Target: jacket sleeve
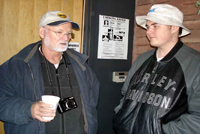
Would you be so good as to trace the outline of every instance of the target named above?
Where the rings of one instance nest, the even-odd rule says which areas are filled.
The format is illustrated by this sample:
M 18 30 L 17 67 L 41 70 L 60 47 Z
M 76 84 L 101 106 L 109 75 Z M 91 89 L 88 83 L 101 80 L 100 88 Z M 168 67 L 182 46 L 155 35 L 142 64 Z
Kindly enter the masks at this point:
M 92 106 L 97 107 L 99 96 L 99 92 L 100 84 L 98 80 L 94 71 L 87 65 L 88 66 L 87 68 L 87 72 L 89 77 L 88 78 L 88 82 L 90 86 L 90 91 L 92 92 L 91 94 L 92 98 L 91 96 L 92 101 L 91 99 L 90 104 L 92 104 Z
M 194 79 L 192 81 L 192 85 L 190 89 L 189 88 L 187 92 L 188 96 L 188 113 L 186 114 L 181 115 L 179 118 L 174 121 L 172 121 L 166 124 L 163 124 L 163 129 L 166 134 L 196 134 L 200 133 L 200 97 L 200 73 L 198 73 Z M 195 75 L 194 72 L 193 75 Z
M 25 124 L 29 123 L 32 119 L 31 111 L 31 107 L 33 103 L 33 102 L 27 99 L 20 95 L 23 91 L 18 88 L 21 87 L 22 87 L 21 81 L 25 78 L 19 77 L 25 72 L 21 67 L 21 70 L 18 64 L 13 64 L 13 62 L 11 61 L 7 61 L 7 62 L 0 66 L 0 99 L 1 103 L 0 104 L 0 120 L 11 123 L 19 125 Z
M 85 82 L 83 80 L 79 80 L 85 83 L 84 84 L 80 84 L 83 86 L 80 89 L 84 104 L 86 117 L 87 118 L 88 130 L 88 134 L 96 134 L 98 129 L 98 124 L 97 107 L 99 96 L 99 89 L 100 85 L 95 73 L 94 72 L 87 64 L 85 64 L 83 65 L 87 68 L 84 72 L 86 75 L 87 76 L 82 78 L 85 79 Z

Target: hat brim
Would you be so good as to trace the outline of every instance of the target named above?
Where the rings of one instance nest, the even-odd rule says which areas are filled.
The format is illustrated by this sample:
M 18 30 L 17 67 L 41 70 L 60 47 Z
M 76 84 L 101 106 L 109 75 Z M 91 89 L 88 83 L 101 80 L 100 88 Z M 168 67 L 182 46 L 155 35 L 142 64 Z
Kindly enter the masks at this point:
M 47 24 L 48 25 L 53 26 L 60 25 L 64 23 L 69 23 L 69 21 L 72 25 L 72 28 L 77 29 L 79 29 L 80 28 L 78 24 L 72 21 L 61 20 L 63 21 L 58 21 Z
M 175 21 L 177 20 L 170 21 L 166 21 L 166 17 L 164 21 L 161 17 L 149 16 L 137 16 L 136 19 L 136 23 L 140 26 L 146 29 L 147 29 L 146 26 L 146 22 L 147 20 L 155 22 L 159 24 L 168 25 L 178 26 L 182 28 L 182 32 L 180 36 L 179 34 L 179 37 L 185 36 L 189 34 L 190 34 L 190 30 L 189 30 L 181 24 L 178 22 Z M 171 23 L 174 22 L 176 23 Z M 169 19 L 168 17 L 167 19 Z

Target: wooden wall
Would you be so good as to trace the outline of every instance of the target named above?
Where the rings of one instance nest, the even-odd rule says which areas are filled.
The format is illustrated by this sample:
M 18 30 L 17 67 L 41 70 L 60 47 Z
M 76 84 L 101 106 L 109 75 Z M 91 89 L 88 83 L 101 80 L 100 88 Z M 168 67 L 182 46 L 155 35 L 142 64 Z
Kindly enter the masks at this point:
M 1 64 L 7 60 L 13 55 L 15 54 L 24 47 L 29 44 L 37 41 L 40 40 L 38 33 L 38 27 L 40 19 L 44 13 L 45 14 L 47 11 L 56 10 L 60 10 L 68 14 L 72 20 L 78 23 L 81 27 L 82 29 L 82 20 L 83 4 L 83 0 L 0 0 L 0 36 L 0 64 Z M 71 42 L 79 42 L 81 45 L 81 30 L 77 31 L 73 31 L 75 34 L 75 39 Z
M 80 26 L 81 27 L 79 31 L 73 31 L 75 34 L 75 39 L 71 42 L 79 42 L 79 44 L 81 44 L 82 32 L 81 28 L 82 30 L 83 6 L 84 0 L 0 0 L 0 55 L 0 65 L 7 60 L 12 56 L 21 50 L 21 49 L 29 44 L 37 41 L 40 40 L 38 33 L 38 27 L 40 19 L 44 13 L 45 14 L 47 11 L 56 10 L 60 10 L 68 14 L 73 21 L 77 22 Z M 2 121 L 1 123 L 0 121 L 0 134 L 4 134 L 3 125 Z

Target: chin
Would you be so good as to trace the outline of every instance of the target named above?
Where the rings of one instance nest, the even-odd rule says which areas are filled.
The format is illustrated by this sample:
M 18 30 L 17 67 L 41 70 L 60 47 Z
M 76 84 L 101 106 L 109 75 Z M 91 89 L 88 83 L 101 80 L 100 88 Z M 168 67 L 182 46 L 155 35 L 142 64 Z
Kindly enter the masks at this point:
M 56 48 L 55 51 L 59 52 L 63 52 L 67 50 L 68 47 L 64 48 Z
M 154 47 L 158 47 L 158 45 L 154 43 L 150 43 L 151 46 Z

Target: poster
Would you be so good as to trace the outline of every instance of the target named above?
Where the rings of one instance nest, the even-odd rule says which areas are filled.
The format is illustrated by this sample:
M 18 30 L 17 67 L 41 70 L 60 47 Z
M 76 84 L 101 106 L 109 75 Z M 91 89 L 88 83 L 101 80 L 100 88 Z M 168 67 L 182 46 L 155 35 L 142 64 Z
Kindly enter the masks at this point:
M 127 59 L 128 47 L 128 41 L 129 19 L 120 18 L 116 17 L 101 15 L 99 15 L 99 30 L 98 49 L 98 53 L 97 58 L 100 59 L 120 59 L 125 60 Z
M 69 48 L 74 50 L 78 52 L 80 52 L 80 47 L 79 42 L 69 42 L 68 46 Z

